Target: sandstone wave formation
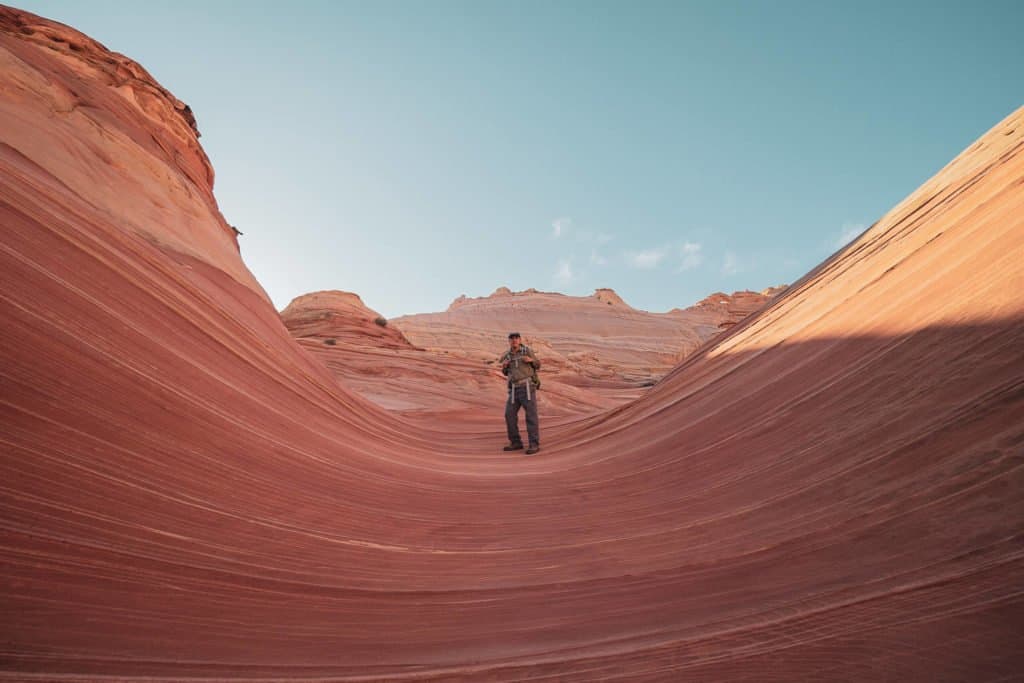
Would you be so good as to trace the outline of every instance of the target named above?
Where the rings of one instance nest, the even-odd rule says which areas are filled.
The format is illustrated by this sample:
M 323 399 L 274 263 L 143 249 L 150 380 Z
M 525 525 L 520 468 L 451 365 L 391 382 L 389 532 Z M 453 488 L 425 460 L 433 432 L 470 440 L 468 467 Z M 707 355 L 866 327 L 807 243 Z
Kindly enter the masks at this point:
M 504 335 L 481 336 L 492 346 L 479 357 L 446 349 L 426 349 L 413 345 L 404 334 L 377 312 L 367 307 L 357 294 L 339 291 L 309 293 L 292 301 L 280 314 L 291 335 L 304 349 L 321 361 L 344 386 L 382 407 L 415 421 L 457 420 L 465 427 L 469 422 L 478 421 L 486 432 L 493 433 L 495 416 L 502 416 L 507 388 L 495 360 L 506 345 Z M 544 390 L 538 401 L 547 418 L 572 417 L 610 408 L 639 395 L 637 391 L 580 387 L 571 381 L 577 376 L 550 372 L 545 356 Z
M 1024 109 L 1010 115 L 850 244 L 753 315 L 690 356 L 635 402 L 546 429 L 543 458 L 511 458 L 494 452 L 502 436 L 467 418 L 415 423 L 342 387 L 323 362 L 292 336 L 245 265 L 212 193 L 213 177 L 188 110 L 139 66 L 69 28 L 16 10 L 0 7 L 0 546 L 0 678 L 48 680 L 873 680 L 1011 680 L 1024 668 L 1019 626 L 1024 610 Z
M 636 398 L 703 343 L 760 308 L 784 287 L 758 292 L 715 293 L 688 309 L 675 309 L 664 315 L 630 308 L 613 290 L 604 289 L 587 298 L 531 290 L 515 293 L 503 287 L 487 298 L 457 299 L 445 313 L 407 316 L 390 321 L 365 305 L 357 294 L 340 291 L 313 292 L 294 299 L 281 313 L 282 320 L 298 343 L 321 360 L 345 386 L 385 408 L 413 417 L 435 420 L 440 412 L 459 419 L 479 417 L 492 427 L 494 415 L 500 414 L 507 390 L 497 364 L 510 330 L 524 331 L 525 340 L 543 361 L 543 389 L 539 399 L 546 417 L 577 416 L 616 406 Z M 413 336 L 422 345 L 414 345 L 403 332 Z
M 485 362 L 494 358 L 510 330 L 521 331 L 526 342 L 544 358 L 546 375 L 553 374 L 575 386 L 597 388 L 650 386 L 703 343 L 762 307 L 785 287 L 772 288 L 763 292 L 715 293 L 688 309 L 674 309 L 662 315 L 632 308 L 612 289 L 598 289 L 590 297 L 577 297 L 531 289 L 516 293 L 502 286 L 489 296 L 477 298 L 458 297 L 444 313 L 419 314 L 397 318 L 392 322 L 414 343 L 425 348 L 454 354 Z

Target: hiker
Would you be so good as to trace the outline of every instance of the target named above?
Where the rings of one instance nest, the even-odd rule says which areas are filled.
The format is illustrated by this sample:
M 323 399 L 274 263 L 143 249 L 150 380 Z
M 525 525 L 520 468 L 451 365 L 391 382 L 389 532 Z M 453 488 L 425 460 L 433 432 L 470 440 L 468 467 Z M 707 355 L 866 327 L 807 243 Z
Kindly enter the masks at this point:
M 518 415 L 520 407 L 525 408 L 526 422 L 529 441 L 525 455 L 532 455 L 540 451 L 539 436 L 539 428 L 536 391 L 540 384 L 537 374 L 540 364 L 529 347 L 522 344 L 521 335 L 517 332 L 512 332 L 508 336 L 510 346 L 500 359 L 502 372 L 508 379 L 508 398 L 506 402 L 505 416 L 509 443 L 503 450 L 511 451 L 524 449 L 518 425 Z

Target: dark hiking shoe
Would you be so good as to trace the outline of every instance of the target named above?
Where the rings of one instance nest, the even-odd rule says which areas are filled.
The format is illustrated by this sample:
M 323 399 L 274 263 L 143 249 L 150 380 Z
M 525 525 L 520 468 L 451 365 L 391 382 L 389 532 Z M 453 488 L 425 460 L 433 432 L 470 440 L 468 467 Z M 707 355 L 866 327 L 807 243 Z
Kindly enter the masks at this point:
M 531 446 L 525 451 L 525 455 L 533 455 L 539 452 L 540 450 L 540 446 L 538 445 L 536 446 Z
M 523 446 L 520 442 L 520 444 L 512 444 L 506 445 L 502 450 L 507 451 L 523 450 Z

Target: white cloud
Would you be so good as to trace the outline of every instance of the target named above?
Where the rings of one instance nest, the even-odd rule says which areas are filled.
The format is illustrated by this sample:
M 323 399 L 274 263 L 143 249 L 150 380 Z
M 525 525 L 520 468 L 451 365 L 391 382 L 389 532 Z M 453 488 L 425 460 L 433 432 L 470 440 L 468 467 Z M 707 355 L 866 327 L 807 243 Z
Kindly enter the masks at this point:
M 834 244 L 836 249 L 843 247 L 861 234 L 865 230 L 866 226 L 862 223 L 847 222 L 843 224 L 840 234 Z
M 604 265 L 607 263 L 607 259 L 598 253 L 596 249 L 591 249 L 590 262 L 595 265 Z
M 634 268 L 643 269 L 653 269 L 657 267 L 667 254 L 668 250 L 664 247 L 660 247 L 638 251 L 628 251 L 624 253 L 627 265 Z
M 733 275 L 740 272 L 742 268 L 739 260 L 735 253 L 731 251 L 727 251 L 724 255 L 721 270 L 722 274 L 727 275 Z
M 703 262 L 702 245 L 698 243 L 688 242 L 684 242 L 680 248 L 681 262 L 677 270 L 680 272 L 692 269 L 697 267 Z
M 562 236 L 563 233 L 567 232 L 572 222 L 570 218 L 566 217 L 562 217 L 553 220 L 551 224 L 553 230 L 552 237 L 556 239 Z
M 696 268 L 704 262 L 703 244 L 695 242 L 684 241 L 647 249 L 624 251 L 623 256 L 626 264 L 632 268 L 650 270 L 658 268 L 668 259 L 672 260 L 679 259 L 675 272 L 681 272 Z
M 560 259 L 553 277 L 558 283 L 566 284 L 572 281 L 574 277 L 570 261 L 567 259 Z
M 573 233 L 577 241 L 584 244 L 600 246 L 605 245 L 613 239 L 612 235 L 605 233 L 597 233 L 584 229 L 574 228 Z

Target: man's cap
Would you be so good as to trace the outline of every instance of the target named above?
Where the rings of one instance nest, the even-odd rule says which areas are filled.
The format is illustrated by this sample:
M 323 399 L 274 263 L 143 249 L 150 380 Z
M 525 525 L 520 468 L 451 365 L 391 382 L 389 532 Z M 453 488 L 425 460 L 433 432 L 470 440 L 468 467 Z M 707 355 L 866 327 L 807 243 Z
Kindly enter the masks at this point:
M 508 336 L 509 339 L 516 338 L 521 338 L 521 336 L 519 332 L 510 332 Z

